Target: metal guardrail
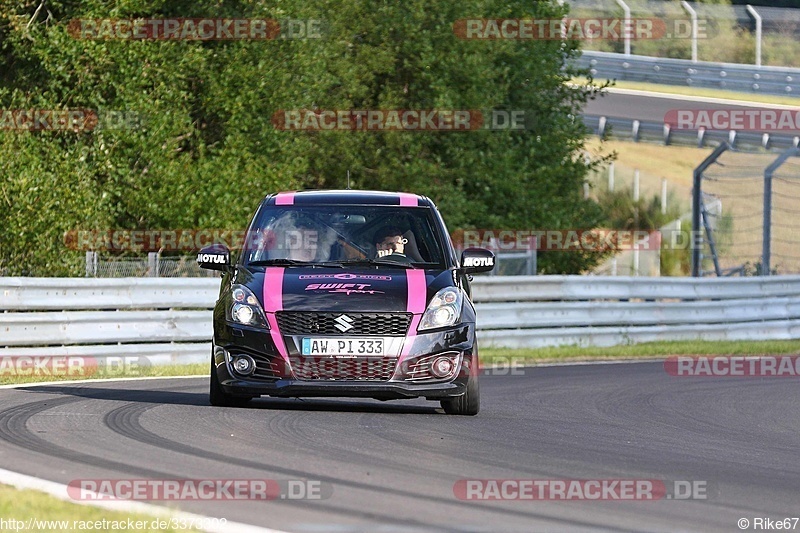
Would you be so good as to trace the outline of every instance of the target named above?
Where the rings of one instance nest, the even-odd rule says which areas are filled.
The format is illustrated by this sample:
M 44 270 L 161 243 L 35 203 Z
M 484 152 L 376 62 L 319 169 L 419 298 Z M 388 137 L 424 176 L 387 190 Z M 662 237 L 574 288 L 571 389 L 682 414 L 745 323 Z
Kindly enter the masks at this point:
M 533 347 L 572 344 L 588 346 L 634 343 L 655 340 L 800 339 L 800 276 L 707 279 L 581 276 L 476 277 L 473 288 L 479 319 L 479 338 L 482 346 Z M 146 356 L 154 365 L 163 362 L 205 362 L 210 355 L 211 311 L 218 294 L 218 279 L 153 278 L 122 278 L 114 279 L 0 278 L 0 352 L 0 356 Z
M 782 133 L 775 133 L 727 130 L 675 129 L 662 122 L 642 121 L 634 119 L 592 115 L 583 115 L 583 122 L 594 135 L 604 136 L 610 134 L 615 138 L 632 140 L 636 142 L 643 141 L 659 142 L 668 145 L 688 145 L 700 147 L 717 146 L 725 142 L 738 149 L 765 149 L 784 150 L 800 145 L 800 136 Z
M 681 59 L 664 58 L 593 51 L 584 51 L 582 55 L 576 62 L 579 67 L 589 69 L 593 77 L 662 84 L 712 88 L 764 94 L 800 96 L 800 68 L 760 66 L 727 63 L 697 62 Z

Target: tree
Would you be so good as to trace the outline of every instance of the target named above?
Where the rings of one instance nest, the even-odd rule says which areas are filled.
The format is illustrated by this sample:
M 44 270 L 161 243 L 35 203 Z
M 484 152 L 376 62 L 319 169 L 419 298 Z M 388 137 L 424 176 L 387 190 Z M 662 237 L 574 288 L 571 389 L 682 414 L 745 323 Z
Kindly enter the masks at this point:
M 599 206 L 581 195 L 585 173 L 598 161 L 585 162 L 582 153 L 585 130 L 579 115 L 583 103 L 596 89 L 565 84 L 577 73 L 568 64 L 579 52 L 577 43 L 568 41 L 466 40 L 454 35 L 453 22 L 466 18 L 560 18 L 566 11 L 554 2 L 471 1 L 337 2 L 287 0 L 268 5 L 258 2 L 158 2 L 146 8 L 135 2 L 114 6 L 96 0 L 84 3 L 66 1 L 24 5 L 0 0 L 0 109 L 91 109 L 123 111 L 143 118 L 142 128 L 81 131 L 0 132 L 0 224 L 0 268 L 11 274 L 80 274 L 83 253 L 64 248 L 63 233 L 75 229 L 241 228 L 261 197 L 270 192 L 289 188 L 344 187 L 346 171 L 351 170 L 354 187 L 412 191 L 429 195 L 440 206 L 451 230 L 467 228 L 557 229 L 594 227 L 604 218 Z M 71 19 L 104 18 L 198 17 L 323 19 L 323 39 L 280 39 L 269 41 L 151 41 L 74 39 L 67 28 Z M 525 110 L 527 131 L 418 132 L 280 131 L 270 122 L 277 110 L 388 109 Z M 548 253 L 539 262 L 544 272 L 579 272 L 591 267 L 597 257 Z

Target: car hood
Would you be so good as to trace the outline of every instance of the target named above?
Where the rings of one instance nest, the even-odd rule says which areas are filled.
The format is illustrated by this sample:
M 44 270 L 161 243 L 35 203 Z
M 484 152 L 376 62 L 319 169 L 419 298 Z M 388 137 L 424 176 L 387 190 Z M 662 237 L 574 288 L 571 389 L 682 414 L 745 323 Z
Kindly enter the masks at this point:
M 283 310 L 377 312 L 423 312 L 430 298 L 441 288 L 454 284 L 453 273 L 448 270 L 396 269 L 391 268 L 369 269 L 346 269 L 340 270 L 313 268 L 296 268 L 269 267 L 264 269 L 240 270 L 236 277 L 238 282 L 247 285 L 262 301 L 266 313 Z

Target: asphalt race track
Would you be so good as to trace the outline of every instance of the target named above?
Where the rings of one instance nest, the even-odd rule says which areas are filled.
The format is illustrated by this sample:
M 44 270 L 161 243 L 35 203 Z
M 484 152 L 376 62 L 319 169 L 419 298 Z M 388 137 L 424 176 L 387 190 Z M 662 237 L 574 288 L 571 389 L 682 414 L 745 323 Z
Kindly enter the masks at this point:
M 629 94 L 622 92 L 616 92 L 612 90 L 587 102 L 583 111 L 586 115 L 604 116 L 620 118 L 635 119 L 648 122 L 664 122 L 666 113 L 671 110 L 751 110 L 755 108 L 764 109 L 779 109 L 787 106 L 779 106 L 768 104 L 738 104 L 732 101 L 728 102 L 709 102 L 692 97 L 692 102 L 686 97 L 654 96 L 654 93 L 640 94 Z
M 739 518 L 782 518 L 800 515 L 799 409 L 800 388 L 794 378 L 705 378 L 668 376 L 660 362 L 529 368 L 521 375 L 487 375 L 482 378 L 482 412 L 476 417 L 445 416 L 435 403 L 331 399 L 303 400 L 259 399 L 243 410 L 207 406 L 206 380 L 198 378 L 33 386 L 0 392 L 0 467 L 62 483 L 78 479 L 307 479 L 320 481 L 328 498 L 313 500 L 166 502 L 188 512 L 290 531 L 599 531 L 736 531 Z M 454 497 L 453 484 L 462 479 L 649 479 L 663 481 L 671 493 L 674 481 L 706 482 L 706 499 L 641 501 L 466 501 Z

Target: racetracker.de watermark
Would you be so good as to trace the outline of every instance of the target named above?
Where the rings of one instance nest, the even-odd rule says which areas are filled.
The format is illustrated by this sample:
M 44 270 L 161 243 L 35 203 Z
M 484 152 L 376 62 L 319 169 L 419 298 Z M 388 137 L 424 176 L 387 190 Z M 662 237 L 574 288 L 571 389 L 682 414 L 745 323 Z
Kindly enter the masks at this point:
M 63 239 L 64 245 L 69 249 L 83 251 L 137 251 L 146 252 L 169 251 L 195 251 L 212 244 L 222 244 L 231 249 L 241 249 L 247 232 L 243 230 L 208 229 L 142 230 L 106 229 L 108 230 L 72 230 L 65 232 Z M 260 240 L 266 238 L 262 233 L 254 232 L 250 245 L 256 246 Z
M 664 123 L 674 129 L 683 130 L 727 130 L 765 132 L 800 132 L 800 109 L 780 109 L 758 108 L 747 109 L 739 108 L 725 108 L 723 109 L 674 109 L 667 111 L 664 117 Z
M 89 40 L 177 40 L 200 41 L 300 39 L 322 39 L 324 34 L 324 25 L 321 19 L 287 19 L 243 18 L 236 19 L 222 18 L 180 18 L 118 19 L 72 19 L 68 26 L 68 32 L 74 39 Z
M 144 117 L 135 111 L 121 110 L 65 109 L 61 110 L 51 109 L 32 109 L 0 109 L 0 130 L 9 131 L 68 131 L 79 132 L 84 131 L 134 129 L 141 128 L 144 124 Z
M 459 500 L 476 501 L 593 501 L 601 500 L 639 501 L 707 499 L 708 486 L 706 481 L 696 480 L 679 480 L 669 481 L 654 479 L 463 479 L 456 482 L 453 487 L 454 496 Z
M 453 33 L 461 39 L 480 40 L 603 40 L 618 41 L 627 39 L 634 40 L 691 39 L 693 32 L 692 21 L 688 19 L 640 18 L 621 19 L 617 18 L 549 18 L 538 19 L 528 18 L 472 18 L 456 20 L 453 25 Z M 697 24 L 697 38 L 703 39 L 709 38 L 709 21 L 698 19 Z
M 664 362 L 664 369 L 668 375 L 679 377 L 800 377 L 800 356 L 794 355 L 783 355 L 781 356 L 674 356 L 667 358 Z
M 523 110 L 428 109 L 375 109 L 347 110 L 296 109 L 292 110 L 277 110 L 272 117 L 273 128 L 283 131 L 429 131 L 433 132 L 446 131 L 459 132 L 485 130 L 508 131 L 522 131 L 534 128 L 533 115 Z
M 284 500 L 319 500 L 331 498 L 334 487 L 329 483 L 318 480 L 302 479 L 286 479 L 282 480 L 268 479 L 77 479 L 70 481 L 66 489 L 71 499 L 81 501 L 115 500 L 156 501 L 211 501 L 215 500 L 232 501 L 238 500 L 259 501 Z
M 146 252 L 196 251 L 212 244 L 222 244 L 233 250 L 242 249 L 243 243 L 248 250 L 298 250 L 316 247 L 319 239 L 318 232 L 310 230 L 287 230 L 279 232 L 268 230 L 248 232 L 241 230 L 217 229 L 134 230 L 116 229 L 100 230 L 69 230 L 63 234 L 63 243 L 68 249 L 81 251 Z M 539 230 L 531 229 L 491 229 L 457 230 L 450 237 L 458 248 L 480 247 L 498 251 L 594 251 L 598 252 L 630 250 L 687 249 L 702 245 L 702 232 L 693 233 L 689 231 L 616 230 L 600 228 L 586 229 Z
M 147 375 L 148 371 L 153 365 L 147 357 L 115 356 L 102 357 L 86 356 L 70 356 L 20 355 L 18 356 L 0 356 L 0 377 L 131 377 L 137 377 Z
M 31 517 L 23 519 L 0 517 L 0 531 L 44 531 L 48 532 L 65 531 L 136 531 L 183 530 L 220 531 L 227 523 L 227 519 L 201 516 L 184 516 L 178 517 L 137 520 L 132 518 L 110 519 L 105 518 L 92 520 L 56 520 Z
M 479 247 L 499 251 L 564 251 L 597 252 L 631 250 L 659 250 L 661 246 L 661 233 L 657 231 L 641 230 L 619 230 L 595 228 L 593 229 L 522 230 L 488 229 L 464 230 L 455 231 L 451 237 L 455 246 L 459 248 Z

